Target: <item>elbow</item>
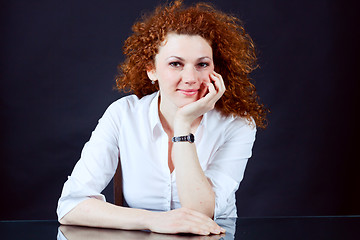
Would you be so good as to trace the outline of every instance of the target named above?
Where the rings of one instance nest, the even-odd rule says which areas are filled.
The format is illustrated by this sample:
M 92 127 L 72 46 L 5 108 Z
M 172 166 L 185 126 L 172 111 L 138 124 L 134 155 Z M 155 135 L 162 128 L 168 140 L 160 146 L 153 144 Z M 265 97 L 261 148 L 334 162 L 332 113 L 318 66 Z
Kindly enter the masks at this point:
M 68 225 L 65 219 L 64 218 L 64 217 L 58 220 L 58 222 L 62 225 Z
M 214 209 L 208 209 L 204 211 L 203 214 L 204 214 L 209 217 L 209 218 L 214 219 Z
M 205 210 L 206 208 L 206 213 L 205 213 L 209 218 L 214 219 L 215 209 L 215 203 L 216 199 L 215 194 L 212 190 L 210 199 L 207 203 L 206 206 Z
M 207 216 L 212 219 L 214 218 L 215 206 L 215 205 L 214 201 L 201 201 L 197 202 L 192 202 L 185 204 L 181 204 L 182 207 L 196 211 Z
M 209 218 L 214 219 L 215 209 L 215 200 L 212 204 L 208 204 L 210 205 L 206 210 L 205 216 L 206 214 Z
M 200 209 L 196 210 L 202 213 L 212 219 L 214 219 L 214 206 L 210 204 L 208 206 L 204 206 L 200 207 Z
M 214 219 L 215 209 L 215 198 L 211 198 L 211 200 L 205 201 L 200 201 L 198 205 L 197 203 L 196 206 L 189 206 L 189 208 L 191 208 L 207 216 L 212 219 Z
M 74 225 L 74 224 L 71 220 L 71 218 L 70 220 L 68 215 L 70 214 L 67 214 L 65 215 L 60 219 L 57 221 L 62 225 Z
M 70 225 L 70 224 L 66 217 L 65 216 L 60 219 L 57 221 L 62 225 Z
M 215 209 L 215 194 L 212 190 L 209 199 L 205 201 L 200 201 L 199 206 L 200 212 L 201 212 L 207 216 L 212 219 L 214 219 Z

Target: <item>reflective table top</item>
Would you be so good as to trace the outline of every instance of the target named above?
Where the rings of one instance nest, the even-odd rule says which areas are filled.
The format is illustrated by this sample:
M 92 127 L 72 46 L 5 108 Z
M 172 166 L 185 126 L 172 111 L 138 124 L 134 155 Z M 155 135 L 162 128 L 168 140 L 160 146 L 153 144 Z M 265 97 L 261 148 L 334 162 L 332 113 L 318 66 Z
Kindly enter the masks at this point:
M 90 240 L 95 239 L 115 239 L 119 240 L 126 239 L 142 239 L 161 240 L 174 239 L 191 240 L 196 239 L 217 240 L 222 239 L 226 240 L 239 239 L 243 240 L 254 239 L 301 239 L 305 240 L 312 239 L 360 239 L 360 216 L 337 216 L 333 217 L 327 216 L 315 216 L 311 217 L 275 217 L 253 218 L 223 219 L 217 220 L 218 224 L 227 230 L 226 234 L 221 235 L 199 236 L 186 234 L 176 235 L 159 234 L 146 231 L 132 231 L 108 229 L 91 228 L 74 226 L 61 226 L 56 220 L 42 221 L 0 221 L 0 239 L 35 239 L 39 240 L 44 239 L 73 240 L 82 239 Z

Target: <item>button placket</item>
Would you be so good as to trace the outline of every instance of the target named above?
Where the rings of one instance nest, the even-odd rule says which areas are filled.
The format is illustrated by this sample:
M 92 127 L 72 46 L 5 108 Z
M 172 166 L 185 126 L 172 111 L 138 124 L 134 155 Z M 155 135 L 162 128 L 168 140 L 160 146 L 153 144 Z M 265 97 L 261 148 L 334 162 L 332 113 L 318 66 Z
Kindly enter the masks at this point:
M 161 139 L 161 145 L 160 143 L 161 149 L 159 149 L 160 153 L 161 161 L 161 168 L 162 168 L 167 179 L 167 182 L 164 194 L 165 200 L 166 209 L 169 210 L 171 209 L 172 190 L 172 186 L 171 181 L 172 181 L 171 176 L 169 169 L 168 162 L 168 137 L 164 130 L 162 128 Z

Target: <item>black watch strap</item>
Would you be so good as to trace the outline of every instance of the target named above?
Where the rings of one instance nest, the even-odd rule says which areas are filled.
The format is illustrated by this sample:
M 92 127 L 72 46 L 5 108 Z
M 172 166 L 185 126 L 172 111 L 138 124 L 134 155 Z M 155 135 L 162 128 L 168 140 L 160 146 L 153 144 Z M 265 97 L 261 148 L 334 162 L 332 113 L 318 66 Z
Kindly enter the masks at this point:
M 194 143 L 195 139 L 193 134 L 191 133 L 188 135 L 184 136 L 180 136 L 174 137 L 172 138 L 172 142 L 187 142 Z

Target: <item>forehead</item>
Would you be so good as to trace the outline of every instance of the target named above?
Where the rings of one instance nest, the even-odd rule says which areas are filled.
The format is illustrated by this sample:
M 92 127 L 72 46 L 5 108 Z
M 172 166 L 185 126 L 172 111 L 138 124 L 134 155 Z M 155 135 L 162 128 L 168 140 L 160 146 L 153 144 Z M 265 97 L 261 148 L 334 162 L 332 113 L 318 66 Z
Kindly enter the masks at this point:
M 192 59 L 193 58 L 208 57 L 212 58 L 212 48 L 207 40 L 198 35 L 189 35 L 170 33 L 162 43 L 159 47 L 159 51 L 157 57 L 163 58 L 164 57 L 177 56 L 179 57 Z

